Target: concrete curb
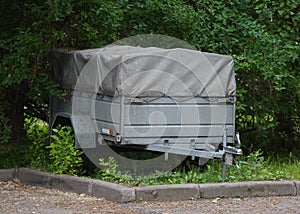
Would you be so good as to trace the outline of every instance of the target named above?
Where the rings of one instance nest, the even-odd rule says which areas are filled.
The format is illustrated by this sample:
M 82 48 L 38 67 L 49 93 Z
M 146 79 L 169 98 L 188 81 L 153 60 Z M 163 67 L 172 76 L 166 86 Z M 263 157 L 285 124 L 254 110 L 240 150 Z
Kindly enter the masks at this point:
M 194 199 L 205 198 L 230 197 L 270 196 L 300 196 L 300 181 L 263 181 L 245 182 L 223 183 L 201 184 L 185 184 L 163 185 L 139 187 L 126 187 L 122 185 L 86 178 L 64 175 L 57 175 L 26 168 L 21 168 L 17 169 L 4 169 L 0 170 L 0 181 L 6 181 L 16 179 L 20 180 L 24 184 L 41 186 L 45 187 L 58 189 L 64 191 L 74 192 L 80 194 L 84 193 L 92 196 L 105 198 L 105 199 L 117 202 L 144 201 L 161 201 L 166 200 L 170 201 Z
M 136 200 L 150 201 L 154 201 L 171 200 L 169 201 L 179 200 L 196 199 L 200 198 L 200 192 L 199 185 L 195 184 L 174 184 L 172 185 L 162 185 L 152 186 L 138 187 L 134 187 L 136 195 Z
M 135 200 L 135 189 L 131 188 L 120 185 L 93 179 L 79 177 L 66 175 L 57 175 L 53 174 L 30 169 L 26 168 L 19 168 L 15 174 L 15 178 L 25 184 L 41 186 L 50 188 L 54 188 L 59 190 L 64 191 L 74 192 L 80 194 L 84 193 L 89 195 L 98 197 L 102 197 L 108 200 L 119 202 L 127 202 Z
M 0 169 L 0 180 L 2 181 L 6 181 L 13 180 L 15 177 L 15 169 Z
M 200 185 L 200 197 L 203 198 L 229 197 L 240 197 L 271 196 L 293 196 L 297 195 L 297 190 L 294 181 L 252 181 L 250 182 L 241 182 L 225 183 L 203 184 Z
M 297 196 L 300 196 L 300 181 L 294 181 L 296 189 L 297 189 Z

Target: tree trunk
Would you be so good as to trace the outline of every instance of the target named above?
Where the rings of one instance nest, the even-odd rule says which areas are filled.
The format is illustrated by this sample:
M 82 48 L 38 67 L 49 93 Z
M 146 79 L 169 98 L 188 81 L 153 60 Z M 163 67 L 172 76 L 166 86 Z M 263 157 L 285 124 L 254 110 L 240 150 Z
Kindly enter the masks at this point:
M 25 143 L 24 136 L 25 138 L 24 121 L 24 110 L 25 98 L 24 94 L 19 91 L 21 90 L 18 90 L 8 89 L 6 94 L 5 95 L 7 101 L 9 105 L 8 109 L 7 110 L 7 115 L 9 119 L 9 125 L 11 126 L 12 130 L 11 134 L 10 143 L 15 144 L 23 144 Z M 15 89 L 20 87 L 16 87 L 11 87 Z
M 284 114 L 287 114 L 287 112 L 283 112 L 280 114 L 276 114 L 277 121 L 280 123 L 276 129 L 276 133 L 280 139 L 281 144 L 279 145 L 282 150 L 280 151 L 284 150 L 288 152 L 292 152 L 295 147 L 295 143 L 293 140 L 294 133 L 293 130 L 293 123 L 290 116 Z

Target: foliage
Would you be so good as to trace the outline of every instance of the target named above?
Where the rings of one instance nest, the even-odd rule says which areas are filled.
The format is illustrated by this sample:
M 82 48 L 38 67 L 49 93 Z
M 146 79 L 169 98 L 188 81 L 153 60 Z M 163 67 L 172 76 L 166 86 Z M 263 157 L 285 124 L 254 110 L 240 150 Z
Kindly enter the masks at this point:
M 279 170 L 283 171 L 283 172 L 291 178 L 298 180 L 300 180 L 300 171 L 299 173 L 300 162 L 299 155 L 296 153 L 292 153 L 292 152 L 288 154 L 290 155 L 282 156 L 277 155 L 269 156 L 266 160 L 266 164 L 270 169 L 274 169 L 274 171 Z
M 81 156 L 83 152 L 75 147 L 74 140 L 74 134 L 72 128 L 68 126 L 63 127 L 59 126 L 57 128 L 53 129 L 54 135 L 51 135 L 51 138 L 55 141 L 46 147 L 50 149 L 49 155 L 50 161 L 49 165 L 49 169 L 53 172 L 59 174 L 63 174 L 78 175 L 82 174 L 82 164 L 83 160 L 82 160 Z
M 11 128 L 9 124 L 8 123 L 9 119 L 5 117 L 4 113 L 3 112 L 2 110 L 1 112 L 1 105 L 0 107 L 0 146 L 3 145 L 7 145 L 10 139 L 11 133 Z
M 206 169 L 204 170 L 197 166 L 190 164 L 189 163 L 188 168 L 178 168 L 171 172 L 157 172 L 148 175 L 135 177 L 127 172 L 120 171 L 116 162 L 111 156 L 108 161 L 100 159 L 100 164 L 103 168 L 96 171 L 92 177 L 106 181 L 120 183 L 132 186 L 150 185 L 173 184 L 196 183 L 204 183 L 221 182 L 222 180 L 221 174 L 222 170 L 222 163 L 218 160 L 210 160 L 206 165 Z M 292 179 L 299 178 L 299 171 L 295 172 L 292 170 L 299 167 L 299 160 L 294 160 L 290 158 L 286 161 L 279 162 L 276 160 L 265 160 L 260 149 L 251 153 L 237 162 L 237 166 L 227 166 L 227 172 L 226 181 L 234 182 L 235 181 L 244 181 L 267 180 Z
M 15 168 L 25 166 L 27 166 L 28 162 L 27 161 L 24 157 L 25 157 L 27 153 L 27 147 L 23 145 L 12 145 L 8 146 L 6 145 L 0 144 L 0 167 L 1 169 L 10 168 Z
M 17 145 L 13 144 L 9 146 L 6 144 L 0 144 L 0 168 L 7 168 L 24 167 L 22 166 L 37 168 L 41 170 L 49 171 L 60 174 L 80 175 L 84 172 L 82 168 L 82 156 L 83 152 L 75 147 L 74 142 L 74 136 L 72 128 L 68 126 L 63 127 L 59 126 L 52 131 L 56 134 L 51 136 L 54 142 L 50 144 L 50 138 L 47 124 L 43 121 L 37 118 L 27 118 L 26 121 L 25 127 L 27 131 L 27 137 L 26 141 L 31 143 L 26 145 Z
M 286 171 L 286 169 L 279 167 L 274 167 L 274 166 L 276 162 L 265 161 L 264 157 L 262 155 L 261 149 L 251 153 L 244 159 L 240 160 L 237 164 L 237 168 L 235 168 L 231 167 L 229 173 L 228 181 L 234 181 L 239 180 L 237 181 L 266 180 L 292 179 L 294 177 Z
M 130 184 L 135 183 L 133 176 L 132 176 L 127 172 L 122 172 L 119 170 L 118 169 L 118 165 L 116 161 L 113 157 L 109 157 L 108 161 L 107 162 L 103 159 L 101 158 L 99 159 L 99 163 L 101 167 L 101 169 L 96 169 L 94 174 L 93 176 L 99 179 L 106 181 L 119 183 Z
M 8 144 L 8 140 L 4 140 L 5 135 L 4 132 L 9 129 L 1 129 L 3 133 L 0 143 L 0 151 L 1 149 L 0 155 L 1 159 L 0 160 L 0 168 L 12 168 L 17 167 L 28 166 L 35 167 L 40 169 L 47 170 L 48 160 L 48 154 L 49 152 L 46 147 L 49 142 L 48 126 L 42 121 L 36 118 L 28 118 L 25 122 L 25 127 L 27 131 L 27 139 L 23 140 L 31 143 L 24 145 Z
M 50 141 L 49 131 L 48 128 L 48 124 L 47 124 L 41 120 L 36 118 L 27 118 L 25 125 L 25 130 L 26 128 L 27 132 L 28 141 L 32 143 L 28 145 L 28 149 L 26 152 L 27 157 L 28 161 L 28 166 L 36 168 L 43 170 L 48 170 L 49 158 L 49 149 L 46 147 L 49 145 Z

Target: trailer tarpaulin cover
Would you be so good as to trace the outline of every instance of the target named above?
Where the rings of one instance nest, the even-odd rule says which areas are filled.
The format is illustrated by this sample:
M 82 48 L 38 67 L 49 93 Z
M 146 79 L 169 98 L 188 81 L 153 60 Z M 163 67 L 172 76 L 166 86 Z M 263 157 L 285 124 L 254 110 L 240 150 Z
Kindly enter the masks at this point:
M 180 48 L 172 49 L 164 49 L 152 47 L 148 48 L 125 46 L 109 46 L 99 49 L 92 49 L 76 51 L 68 51 L 61 49 L 54 51 L 52 64 L 54 69 L 54 78 L 63 88 L 78 90 L 112 96 L 122 95 L 135 97 L 138 96 L 172 96 L 176 97 L 183 96 L 218 97 L 224 97 L 235 96 L 236 88 L 232 57 L 227 56 Z

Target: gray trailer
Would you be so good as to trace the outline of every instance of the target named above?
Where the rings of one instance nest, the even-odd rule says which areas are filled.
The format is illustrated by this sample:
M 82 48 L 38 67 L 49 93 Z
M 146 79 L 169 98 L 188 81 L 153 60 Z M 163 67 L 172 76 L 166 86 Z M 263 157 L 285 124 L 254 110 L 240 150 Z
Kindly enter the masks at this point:
M 199 165 L 204 164 L 206 160 L 214 158 L 223 159 L 225 164 L 233 164 L 236 155 L 242 154 L 239 137 L 235 132 L 235 119 L 236 87 L 233 66 L 233 58 L 227 56 L 179 48 L 174 49 L 148 48 L 112 45 L 105 48 L 74 51 L 60 49 L 55 51 L 53 55 L 54 78 L 69 95 L 63 98 L 52 97 L 50 101 L 50 130 L 57 124 L 69 122 L 73 127 L 78 147 L 91 150 L 99 145 L 108 145 L 123 148 L 135 148 L 148 151 L 164 152 L 166 161 L 169 153 L 199 159 Z

